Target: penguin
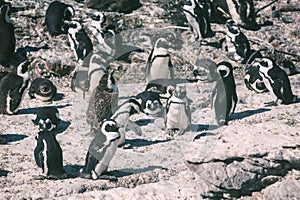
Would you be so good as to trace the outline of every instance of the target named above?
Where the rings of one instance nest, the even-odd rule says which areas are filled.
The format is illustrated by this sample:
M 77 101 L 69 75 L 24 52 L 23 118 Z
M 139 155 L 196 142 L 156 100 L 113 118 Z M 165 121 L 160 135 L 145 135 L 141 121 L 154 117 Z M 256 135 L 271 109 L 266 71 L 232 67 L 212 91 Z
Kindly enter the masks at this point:
M 187 97 L 186 86 L 184 85 L 176 85 L 176 87 L 174 91 L 172 96 L 168 99 L 166 107 L 166 114 L 165 118 L 166 132 L 168 136 L 172 137 L 176 134 L 177 135 L 181 135 L 190 127 L 191 123 L 191 114 L 190 110 L 189 101 Z
M 42 108 L 37 108 L 34 113 L 32 120 L 33 124 L 39 126 L 39 131 L 52 131 L 56 130 L 61 120 L 59 117 L 59 111 L 54 107 L 40 107 Z
M 45 102 L 51 100 L 57 93 L 57 89 L 55 85 L 49 80 L 45 78 L 37 78 L 33 80 L 29 88 L 28 94 L 32 99 L 35 98 Z
M 216 81 L 219 76 L 217 70 L 217 64 L 212 60 L 207 58 L 203 58 L 201 59 L 197 59 L 194 67 L 193 72 L 194 77 L 198 80 L 210 82 L 212 82 Z
M 197 41 L 205 38 L 212 37 L 216 34 L 211 30 L 211 26 L 209 20 L 210 4 L 211 3 L 205 0 L 201 0 L 197 1 L 199 2 L 198 4 L 196 0 L 183 0 L 183 11 L 185 15 L 191 29 L 191 30 L 195 36 L 195 40 Z
M 127 129 L 132 131 L 139 136 L 141 136 L 142 132 L 141 128 L 129 119 L 132 115 L 137 114 L 138 114 L 143 111 L 141 107 L 141 101 L 138 99 L 134 98 L 130 98 L 130 99 L 126 101 L 118 107 L 111 117 L 111 119 L 115 120 L 120 127 L 120 131 L 121 137 L 118 143 L 118 147 L 124 144 L 126 139 L 125 133 Z
M 254 59 L 254 60 L 251 64 L 247 65 L 246 63 L 245 69 L 244 82 L 246 86 L 249 90 L 254 91 L 257 93 L 261 93 L 268 92 L 268 90 L 265 85 L 262 77 L 259 72 L 259 63 L 258 59 Z
M 44 130 L 43 131 L 39 131 L 37 136 L 35 138 L 36 142 L 34 150 L 34 155 L 35 161 L 38 167 L 42 169 L 42 174 L 34 178 L 40 180 L 47 178 L 45 179 L 63 179 L 67 177 L 67 175 L 63 167 L 63 157 L 62 150 L 60 146 L 60 145 L 56 139 L 54 134 L 50 131 Z
M 143 91 L 135 96 L 135 98 L 141 102 L 141 108 L 145 114 L 153 116 L 157 116 L 161 115 L 163 111 L 162 102 L 161 102 L 159 93 L 151 91 Z
M 224 125 L 228 125 L 228 120 L 229 122 L 230 115 L 234 113 L 237 103 L 238 99 L 236 91 L 236 86 L 233 74 L 233 69 L 232 65 L 228 62 L 223 61 L 217 64 L 217 70 L 220 75 L 219 79 L 217 80 L 216 85 L 213 91 L 212 96 L 212 107 L 214 111 L 216 123 L 220 126 Z
M 226 34 L 226 43 L 228 52 L 230 57 L 232 56 L 235 61 L 245 64 L 245 63 L 249 57 L 252 53 L 251 49 L 250 48 L 250 44 L 247 38 L 241 31 L 239 27 L 239 26 L 236 25 L 233 20 L 228 20 L 226 23 L 228 30 Z
M 288 76 L 287 76 L 286 72 L 279 67 L 272 58 L 268 57 L 264 57 L 254 64 L 256 66 L 259 68 L 259 72 L 263 79 L 263 81 L 267 89 L 271 92 L 272 92 L 277 98 L 276 102 L 279 98 L 281 100 L 283 104 L 288 104 L 295 103 L 297 100 L 297 96 L 293 94 Z
M 175 88 L 176 82 L 170 79 L 157 79 L 150 81 L 147 85 L 144 91 L 150 91 L 159 93 L 160 99 L 169 99 L 172 94 Z
M 98 85 L 94 90 L 89 101 L 88 110 L 87 108 L 86 115 L 86 119 L 87 123 L 91 125 L 91 128 L 98 127 L 101 122 L 105 119 L 111 118 L 112 114 L 113 106 L 117 106 L 112 104 L 113 100 L 113 94 L 115 87 L 115 81 L 112 75 L 108 75 L 108 73 L 107 73 L 102 76 L 102 77 Z M 112 72 L 109 74 L 113 74 L 113 70 Z
M 71 48 L 74 52 L 76 60 L 80 63 L 82 64 L 85 59 L 93 50 L 93 45 L 91 40 L 85 31 L 80 23 L 80 22 L 74 20 L 70 22 L 68 22 L 68 37 Z
M 147 60 L 146 69 L 146 81 L 149 82 L 152 80 L 162 78 L 168 78 L 173 79 L 174 77 L 174 69 L 172 64 L 171 61 L 170 55 L 167 49 L 159 45 L 167 44 L 167 40 L 163 38 L 159 38 L 155 43 L 155 44 Z
M 10 4 L 3 2 L 3 3 L 0 8 L 0 65 L 1 65 L 5 67 L 10 67 L 10 63 L 15 51 L 16 42 L 14 30 L 14 27 L 9 17 L 10 13 L 10 8 L 11 10 Z
M 70 5 L 58 1 L 54 1 L 49 4 L 49 5 L 46 11 L 45 18 L 45 23 L 49 32 L 51 36 L 57 36 L 61 34 L 67 34 L 68 28 L 67 24 L 64 22 L 69 21 L 71 21 L 74 16 L 75 12 L 74 8 Z
M 10 72 L 1 75 L 2 77 L 0 81 L 0 112 L 1 114 L 5 114 L 12 115 L 17 113 L 18 112 L 18 108 L 20 104 L 23 97 L 24 92 L 28 85 L 30 79 L 30 75 L 28 70 L 28 66 L 31 62 L 25 61 L 20 64 L 17 68 L 17 74 Z
M 115 120 L 110 119 L 106 119 L 108 120 L 104 120 L 99 129 L 95 128 L 91 131 L 95 131 L 95 137 L 91 142 L 86 156 L 85 163 L 84 167 L 80 171 L 80 176 L 83 178 L 93 179 L 94 180 L 103 178 L 107 177 L 103 174 L 107 171 L 109 164 L 113 157 L 117 149 L 119 139 L 121 138 L 118 125 Z
M 254 5 L 253 0 L 240 0 L 238 1 L 239 5 L 238 11 L 241 21 L 243 22 L 242 26 L 245 28 L 247 28 L 255 30 L 258 28 L 255 17 L 256 17 L 255 9 Z

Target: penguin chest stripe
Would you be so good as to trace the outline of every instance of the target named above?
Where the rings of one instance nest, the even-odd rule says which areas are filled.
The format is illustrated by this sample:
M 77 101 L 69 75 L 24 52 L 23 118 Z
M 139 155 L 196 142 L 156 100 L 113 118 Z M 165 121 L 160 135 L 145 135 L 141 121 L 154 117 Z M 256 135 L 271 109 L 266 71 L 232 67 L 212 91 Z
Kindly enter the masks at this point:
M 48 148 L 46 140 L 43 140 L 44 148 L 42 154 L 43 152 L 43 158 L 44 166 L 43 171 L 45 175 L 47 175 L 49 170 L 48 168 L 47 161 L 48 160 L 47 153 L 47 148 Z
M 12 97 L 11 99 L 10 94 L 10 90 L 9 90 L 7 95 L 6 102 L 6 110 L 8 114 L 14 114 L 13 111 L 10 110 L 11 104 Z

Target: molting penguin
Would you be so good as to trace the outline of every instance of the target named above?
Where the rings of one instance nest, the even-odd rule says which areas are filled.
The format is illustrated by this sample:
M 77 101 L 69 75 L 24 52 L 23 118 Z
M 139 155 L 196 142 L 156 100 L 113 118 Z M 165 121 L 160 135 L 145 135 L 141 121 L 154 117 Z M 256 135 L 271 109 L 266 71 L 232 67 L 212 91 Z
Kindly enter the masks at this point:
M 19 105 L 20 105 L 25 89 L 27 88 L 30 77 L 30 75 L 28 69 L 29 62 L 27 61 L 26 61 L 22 63 L 17 67 L 17 74 L 11 73 L 13 72 L 6 73 L 1 75 L 0 86 L 0 113 L 3 114 L 7 114 L 11 115 L 17 113 Z
M 9 17 L 10 9 L 10 5 L 6 3 L 4 3 L 0 8 L 0 57 L 0 65 L 2 65 L 5 67 L 10 67 L 10 62 L 13 56 L 15 49 L 15 38 L 14 27 Z
M 159 38 L 156 42 L 148 58 L 146 66 L 146 81 L 148 82 L 155 79 L 164 78 L 169 78 L 173 79 L 174 77 L 174 69 L 172 64 L 171 61 L 170 55 L 167 49 L 162 46 L 167 44 L 167 40 L 163 38 Z
M 229 55 L 229 57 L 233 57 L 232 59 L 239 62 L 244 63 L 246 62 L 248 58 L 251 54 L 250 44 L 247 38 L 241 31 L 239 27 L 235 24 L 233 20 L 228 20 L 226 24 L 228 30 L 226 34 L 226 42 L 227 48 Z
M 42 107 L 36 109 L 33 116 L 32 121 L 34 125 L 38 125 L 39 127 L 39 131 L 54 131 L 57 127 L 61 120 L 59 117 L 59 113 L 57 109 L 54 107 Z
M 197 40 L 201 39 L 200 36 L 203 38 L 212 37 L 216 34 L 211 30 L 210 22 L 209 22 L 210 2 L 207 2 L 204 0 L 197 1 L 199 2 L 199 4 L 194 0 L 183 0 L 183 11 L 190 26 L 191 30 L 195 36 L 195 40 Z
M 47 178 L 50 179 L 62 179 L 67 177 L 67 175 L 64 169 L 63 168 L 63 157 L 62 150 L 57 140 L 56 139 L 54 134 L 50 131 L 51 132 L 44 130 L 39 132 L 35 139 L 36 139 L 36 145 L 34 149 L 34 156 L 37 166 L 42 169 L 42 175 L 35 177 L 35 179 L 39 179 L 39 180 Z
M 109 164 L 113 157 L 117 149 L 118 143 L 120 139 L 120 134 L 118 125 L 113 119 L 109 119 L 104 121 L 99 129 L 93 129 L 95 136 L 91 142 L 87 153 L 84 167 L 80 171 L 80 176 L 83 178 L 91 178 L 95 180 L 99 178 L 108 178 L 103 174 L 107 171 Z
M 48 101 L 53 98 L 56 94 L 57 93 L 57 89 L 51 81 L 47 79 L 43 78 L 35 78 L 37 79 L 33 80 L 29 88 L 28 95 L 29 93 L 30 98 L 34 98 L 38 99 L 42 101 Z
M 56 36 L 62 34 L 66 34 L 68 30 L 68 28 L 66 24 L 65 25 L 65 21 L 70 21 L 74 15 L 76 13 L 75 12 L 74 8 L 70 5 L 57 1 L 53 1 L 53 2 L 49 4 L 49 6 L 46 11 L 45 19 L 45 23 L 51 36 Z
M 278 99 L 282 100 L 283 105 L 284 104 L 288 104 L 295 103 L 297 100 L 297 96 L 293 95 L 289 79 L 285 71 L 280 68 L 274 61 L 274 60 L 268 57 L 264 57 L 258 62 L 254 64 L 258 67 L 259 67 L 259 72 L 263 79 L 265 85 L 268 90 L 274 94 L 277 98 Z
M 80 23 L 81 22 L 75 21 L 70 21 L 72 22 L 68 22 L 68 37 L 70 44 L 71 48 L 74 52 L 77 61 L 78 61 L 81 63 L 83 63 L 84 59 L 93 51 L 93 45 L 90 38 L 89 37 L 85 31 Z
M 176 87 L 172 96 L 168 99 L 166 109 L 166 120 L 165 118 L 166 130 L 168 136 L 174 136 L 174 134 L 181 135 L 190 127 L 191 123 L 191 114 L 190 110 L 189 103 L 186 93 L 186 89 L 185 85 L 176 85 Z
M 236 87 L 234 78 L 233 73 L 233 68 L 231 64 L 227 62 L 221 62 L 216 66 L 218 66 L 217 70 L 220 74 L 220 78 L 218 79 L 215 87 L 212 94 L 212 107 L 214 111 L 216 123 L 220 126 L 223 125 L 228 125 L 228 122 L 231 114 L 234 113 L 238 99 L 236 92 Z
M 114 90 L 116 86 L 115 81 L 112 75 L 109 76 L 106 72 L 102 77 L 98 85 L 94 90 L 89 101 L 88 109 L 87 109 L 86 113 L 86 117 L 87 123 L 91 125 L 91 128 L 98 127 L 99 127 L 99 125 L 104 119 L 108 119 L 112 116 L 112 112 L 113 106 L 118 106 L 112 104 L 114 95 Z

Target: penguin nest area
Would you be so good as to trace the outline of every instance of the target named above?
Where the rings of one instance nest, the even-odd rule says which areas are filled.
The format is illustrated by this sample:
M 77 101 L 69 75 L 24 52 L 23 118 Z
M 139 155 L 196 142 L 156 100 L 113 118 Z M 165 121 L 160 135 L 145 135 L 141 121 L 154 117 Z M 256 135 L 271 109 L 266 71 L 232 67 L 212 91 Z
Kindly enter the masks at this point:
M 193 149 L 197 136 L 207 129 L 220 136 L 205 152 L 209 158 L 214 153 L 218 154 L 225 149 L 233 148 L 232 158 L 239 152 L 247 152 L 242 156 L 256 155 L 256 151 L 263 150 L 267 153 L 273 149 L 282 148 L 281 139 L 298 149 L 300 142 L 300 114 L 299 103 L 266 107 L 266 103 L 277 99 L 270 92 L 257 94 L 247 89 L 244 83 L 244 65 L 228 58 L 223 43 L 227 29 L 225 24 L 211 23 L 212 30 L 217 31 L 215 37 L 207 38 L 199 45 L 191 31 L 179 27 L 189 27 L 178 0 L 147 1 L 141 0 L 141 7 L 129 14 L 114 12 L 104 12 L 109 22 L 115 26 L 116 33 L 122 37 L 124 45 L 139 47 L 144 51 L 131 53 L 128 61 L 112 61 L 107 65 L 114 70 L 119 92 L 119 104 L 143 91 L 146 87 L 145 74 L 147 59 L 156 40 L 162 37 L 167 38 L 171 60 L 177 79 L 195 80 L 193 70 L 197 59 L 208 58 L 217 63 L 225 60 L 233 65 L 238 98 L 237 108 L 228 126 L 216 127 L 213 120 L 214 114 L 211 108 L 211 97 L 215 83 L 200 81 L 191 81 L 185 84 L 190 102 L 193 130 L 171 139 L 166 136 L 164 118 L 140 114 L 132 116 L 131 120 L 140 126 L 143 133 L 139 136 L 130 131 L 126 133 L 126 144 L 117 150 L 107 170 L 119 179 L 115 181 L 82 179 L 78 175 L 85 162 L 85 158 L 91 139 L 85 117 L 89 96 L 84 99 L 81 91 L 73 92 L 71 86 L 73 71 L 83 67 L 77 62 L 66 33 L 52 38 L 44 25 L 46 9 L 51 1 L 9 1 L 15 9 L 10 16 L 15 28 L 16 48 L 29 46 L 38 47 L 48 46 L 49 48 L 27 53 L 30 62 L 31 81 L 37 77 L 45 77 L 51 80 L 57 88 L 57 95 L 51 101 L 45 102 L 29 98 L 27 89 L 16 115 L 0 115 L 0 136 L 2 144 L 0 146 L 0 186 L 0 196 L 4 199 L 67 199 L 92 199 L 138 199 L 145 197 L 160 199 L 200 199 L 203 194 L 215 186 L 202 179 L 187 165 L 190 154 L 199 155 L 204 149 Z M 269 56 L 282 60 L 291 60 L 296 67 L 300 66 L 299 56 L 300 40 L 300 12 L 291 9 L 272 16 L 272 7 L 278 10 L 287 5 L 286 1 L 280 1 L 260 12 L 256 19 L 257 24 L 266 24 L 256 31 L 241 29 L 247 37 L 252 38 L 251 47 L 256 50 L 271 46 L 278 51 Z M 50 106 L 58 108 L 61 120 L 58 128 L 59 132 L 56 137 L 62 149 L 64 168 L 69 177 L 61 180 L 36 180 L 32 178 L 40 173 L 34 159 L 33 151 L 38 128 L 30 121 L 36 108 Z M 84 1 L 68 1 L 63 2 L 73 6 L 75 10 L 75 19 L 81 22 L 88 35 L 92 36 L 90 25 L 90 15 L 98 10 L 86 7 Z M 242 195 L 246 199 L 264 197 L 266 191 L 271 190 L 273 186 L 268 184 L 253 193 Z M 297 74 L 289 77 L 294 95 L 300 96 L 300 76 Z M 300 180 L 299 166 L 281 179 Z M 259 8 L 270 2 L 265 0 L 254 0 L 255 7 Z M 259 145 L 255 144 L 261 138 L 270 137 L 268 143 Z M 235 145 L 246 142 L 247 146 L 240 145 L 238 150 Z M 102 48 L 98 46 L 94 46 L 94 51 Z M 299 3 L 295 6 L 299 9 Z

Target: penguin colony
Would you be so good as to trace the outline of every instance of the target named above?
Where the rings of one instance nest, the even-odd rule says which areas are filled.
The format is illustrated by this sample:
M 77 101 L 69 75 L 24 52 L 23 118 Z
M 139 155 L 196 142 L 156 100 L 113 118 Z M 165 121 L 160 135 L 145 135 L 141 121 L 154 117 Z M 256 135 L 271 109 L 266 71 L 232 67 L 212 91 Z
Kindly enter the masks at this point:
M 76 61 L 80 64 L 90 55 L 88 73 L 82 75 L 79 81 L 73 78 L 71 86 L 73 91 L 77 88 L 89 92 L 90 96 L 88 108 L 86 112 L 86 120 L 90 127 L 90 134 L 93 138 L 89 145 L 84 166 L 79 172 L 81 178 L 115 180 L 115 177 L 106 175 L 109 165 L 118 147 L 126 143 L 125 133 L 128 129 L 134 131 L 138 136 L 142 136 L 142 129 L 129 118 L 133 115 L 141 113 L 147 115 L 164 118 L 166 135 L 171 138 L 184 134 L 191 126 L 191 114 L 188 95 L 185 83 L 179 83 L 174 80 L 175 70 L 171 62 L 171 54 L 168 50 L 168 41 L 164 38 L 157 39 L 148 57 L 145 70 L 145 80 L 147 84 L 145 90 L 130 98 L 122 104 L 118 105 L 118 90 L 113 71 L 109 71 L 107 61 L 102 54 L 93 53 L 93 43 L 81 23 L 73 18 L 76 12 L 73 6 L 54 0 L 47 8 L 45 16 L 45 24 L 51 36 L 55 37 L 61 34 L 67 34 L 70 46 L 74 53 Z M 245 64 L 245 84 L 248 89 L 258 93 L 271 92 L 285 105 L 297 102 L 297 96 L 293 94 L 288 76 L 295 73 L 291 63 L 287 63 L 283 66 L 278 66 L 272 58 L 264 57 L 250 48 L 250 44 L 247 38 L 242 32 L 241 28 L 249 28 L 254 30 L 257 26 L 254 11 L 254 5 L 252 0 L 230 0 L 224 1 L 182 0 L 182 10 L 191 29 L 196 41 L 215 36 L 215 32 L 211 28 L 211 22 L 225 22 L 228 29 L 226 36 L 227 49 L 233 60 Z M 36 179 L 60 179 L 68 177 L 63 165 L 63 153 L 59 143 L 56 138 L 57 131 L 60 121 L 58 109 L 53 107 L 36 108 L 32 121 L 38 128 L 34 153 L 35 162 L 42 172 Z M 200 79 L 201 70 L 206 69 L 207 78 L 202 80 L 216 83 L 212 95 L 212 107 L 216 124 L 220 126 L 229 124 L 231 114 L 234 113 L 238 100 L 232 64 L 224 61 L 217 64 L 209 59 L 199 59 L 193 71 L 196 78 Z M 25 90 L 29 84 L 30 79 L 28 67 L 31 63 L 26 59 L 14 67 L 16 72 L 0 72 L 0 114 L 16 115 Z M 3 67 L 10 68 L 13 62 L 12 58 L 15 54 L 16 41 L 14 33 L 14 27 L 10 19 L 11 4 L 0 0 L 0 63 Z M 106 27 L 106 16 L 100 12 L 96 12 L 92 17 L 91 29 L 94 36 L 106 55 L 113 54 L 115 50 L 107 42 L 106 34 L 110 33 L 110 37 L 115 37 L 115 32 Z M 55 85 L 49 79 L 37 78 L 31 82 L 28 95 L 32 98 L 48 101 L 54 98 L 57 92 Z M 74 74 L 80 75 L 80 71 L 76 69 Z M 161 103 L 163 99 L 167 99 L 166 104 Z

